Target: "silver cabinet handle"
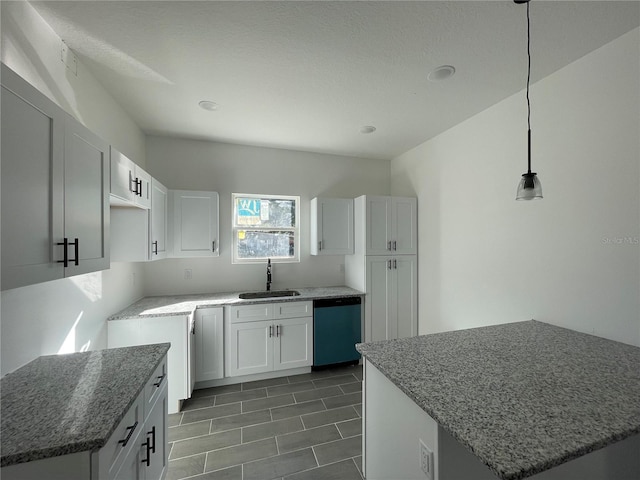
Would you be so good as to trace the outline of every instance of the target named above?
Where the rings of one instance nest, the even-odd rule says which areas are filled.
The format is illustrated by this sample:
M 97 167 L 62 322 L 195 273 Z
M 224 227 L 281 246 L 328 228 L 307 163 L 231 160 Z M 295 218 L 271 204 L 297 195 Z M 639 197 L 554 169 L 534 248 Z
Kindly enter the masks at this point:
M 394 267 L 394 269 L 397 269 L 397 261 L 395 258 L 393 261 Z
M 269 337 L 272 337 L 273 335 L 273 325 L 270 325 L 269 328 Z
M 394 240 L 393 243 L 393 250 L 396 251 L 397 251 L 397 241 Z
M 282 326 L 278 325 L 276 327 L 276 336 L 279 337 L 280 335 L 280 331 L 281 327 Z
M 322 249 L 322 241 L 318 241 L 318 250 L 321 251 Z
M 216 250 L 216 242 L 214 239 L 212 242 L 212 252 L 215 252 Z
M 391 251 L 392 249 L 392 242 L 390 241 L 388 241 L 387 246 L 387 250 Z
M 390 258 L 387 262 L 387 266 L 390 271 L 392 267 L 391 266 L 391 260 Z

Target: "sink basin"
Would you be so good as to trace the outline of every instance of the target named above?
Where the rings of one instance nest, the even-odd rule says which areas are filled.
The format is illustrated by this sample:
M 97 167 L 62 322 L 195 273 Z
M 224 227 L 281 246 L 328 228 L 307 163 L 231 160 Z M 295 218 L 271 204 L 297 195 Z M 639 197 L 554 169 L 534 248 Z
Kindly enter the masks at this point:
M 239 294 L 239 299 L 256 299 L 267 298 L 282 297 L 297 296 L 301 294 L 297 291 L 293 290 L 282 290 L 280 291 L 269 291 L 251 292 L 247 292 Z

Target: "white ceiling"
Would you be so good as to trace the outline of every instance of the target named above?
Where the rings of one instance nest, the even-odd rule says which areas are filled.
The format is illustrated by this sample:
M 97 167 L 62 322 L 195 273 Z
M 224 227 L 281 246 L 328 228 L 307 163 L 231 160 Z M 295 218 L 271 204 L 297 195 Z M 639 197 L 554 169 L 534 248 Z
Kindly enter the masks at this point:
M 37 2 L 33 5 L 146 133 L 373 158 L 393 158 L 526 87 L 526 6 L 503 1 L 424 1 L 402 2 L 355 1 L 346 2 L 222 1 L 105 1 Z M 640 25 L 640 1 L 552 1 L 534 0 L 531 4 L 532 81 L 540 79 Z M 453 78 L 437 84 L 427 81 L 428 72 L 442 64 L 451 64 L 458 70 Z M 210 113 L 198 107 L 199 100 L 210 100 L 219 104 L 219 110 Z M 363 125 L 374 125 L 378 130 L 369 136 L 359 133 Z M 535 125 L 535 95 L 532 95 L 532 121 Z

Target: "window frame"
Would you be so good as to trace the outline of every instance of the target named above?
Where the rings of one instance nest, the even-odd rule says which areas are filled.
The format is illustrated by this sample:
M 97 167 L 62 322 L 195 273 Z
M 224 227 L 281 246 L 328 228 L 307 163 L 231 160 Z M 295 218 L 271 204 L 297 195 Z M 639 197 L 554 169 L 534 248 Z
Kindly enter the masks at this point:
M 261 264 L 266 262 L 267 258 L 271 258 L 271 263 L 300 263 L 300 244 L 301 240 L 300 229 L 300 204 L 301 200 L 300 196 L 292 195 L 261 194 L 245 193 L 232 193 L 231 217 L 232 251 L 232 264 Z M 256 226 L 236 225 L 236 207 L 238 198 L 248 198 L 262 200 L 292 200 L 295 204 L 295 225 L 290 227 L 262 227 Z M 238 231 L 242 230 L 259 231 L 269 232 L 278 231 L 286 232 L 293 231 L 294 245 L 294 253 L 293 257 L 278 257 L 240 258 L 238 254 Z

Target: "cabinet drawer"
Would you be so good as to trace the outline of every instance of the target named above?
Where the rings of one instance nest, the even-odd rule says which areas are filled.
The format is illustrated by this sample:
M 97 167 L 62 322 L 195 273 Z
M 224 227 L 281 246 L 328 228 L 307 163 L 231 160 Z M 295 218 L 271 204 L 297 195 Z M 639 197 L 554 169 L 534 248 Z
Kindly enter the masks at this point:
M 167 357 L 165 356 L 162 360 L 145 386 L 144 393 L 144 419 L 147 418 L 156 400 L 163 389 L 163 387 L 167 382 Z
M 273 318 L 276 319 L 290 318 L 305 317 L 313 316 L 313 309 L 312 311 L 313 302 L 310 301 L 306 302 L 285 302 L 273 304 Z
M 229 321 L 232 323 L 269 320 L 273 318 L 273 305 L 269 303 L 260 304 L 237 306 L 232 306 L 228 308 L 229 316 Z
M 108 478 L 112 478 L 119 469 L 121 464 L 124 460 L 131 448 L 136 448 L 138 435 L 143 430 L 144 424 L 143 411 L 144 393 L 141 393 L 136 400 L 117 427 L 105 445 L 100 451 L 100 463 L 108 469 Z M 104 471 L 102 465 L 99 470 Z

